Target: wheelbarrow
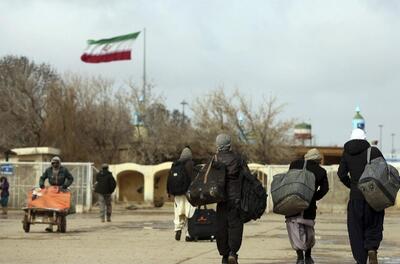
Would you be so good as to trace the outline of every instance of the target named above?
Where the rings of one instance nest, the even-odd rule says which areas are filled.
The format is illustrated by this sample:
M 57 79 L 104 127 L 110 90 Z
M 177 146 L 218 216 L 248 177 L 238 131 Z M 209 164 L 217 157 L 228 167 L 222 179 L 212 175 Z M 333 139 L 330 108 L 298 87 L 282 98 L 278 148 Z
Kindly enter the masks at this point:
M 66 217 L 68 213 L 68 210 L 64 210 L 47 208 L 31 208 L 25 207 L 21 209 L 23 209 L 25 213 L 22 223 L 23 225 L 23 229 L 27 234 L 30 230 L 30 225 L 39 224 L 56 225 L 61 233 L 65 233 L 67 228 L 67 224 Z
M 23 225 L 24 232 L 30 232 L 30 225 L 37 224 L 46 224 L 57 225 L 58 229 L 61 233 L 65 233 L 67 224 L 66 221 L 66 217 L 71 211 L 71 194 L 69 190 L 62 190 L 57 186 L 51 186 L 43 189 L 35 188 L 28 193 L 27 202 L 27 206 L 23 208 L 24 212 Z

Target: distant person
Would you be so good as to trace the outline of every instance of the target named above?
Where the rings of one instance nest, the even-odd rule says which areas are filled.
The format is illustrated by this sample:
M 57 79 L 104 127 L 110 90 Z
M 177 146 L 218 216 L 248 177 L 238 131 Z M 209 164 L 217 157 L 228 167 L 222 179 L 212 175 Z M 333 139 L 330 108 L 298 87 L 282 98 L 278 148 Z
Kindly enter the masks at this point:
M 185 195 L 188 188 L 195 175 L 194 174 L 194 163 L 192 159 L 192 152 L 190 147 L 185 147 L 182 151 L 179 159 L 173 163 L 168 178 L 167 187 L 167 191 L 168 195 L 174 197 L 174 214 L 175 236 L 175 240 L 179 241 L 181 238 L 182 232 L 185 227 L 187 227 L 188 222 L 188 218 L 190 218 L 194 215 L 195 208 L 190 204 Z M 189 236 L 189 232 L 187 230 L 185 241 L 192 241 L 193 239 Z
M 8 208 L 9 190 L 9 184 L 7 178 L 4 176 L 3 175 L 0 179 L 0 191 L 1 189 L 0 198 L 0 203 L 2 207 L 2 214 L 6 216 L 8 212 Z
M 367 153 L 370 145 L 366 139 L 365 131 L 358 129 L 354 129 L 351 135 L 351 139 L 344 146 L 344 151 L 338 171 L 338 175 L 342 183 L 350 189 L 350 198 L 347 209 L 347 221 L 350 243 L 354 259 L 360 264 L 366 264 L 368 259 L 370 264 L 378 264 L 377 252 L 383 237 L 384 210 L 378 212 L 374 211 L 366 201 L 362 193 L 357 187 L 358 183 L 367 163 Z M 378 148 L 372 146 L 371 151 L 371 160 L 383 156 Z
M 61 159 L 57 156 L 56 156 L 51 159 L 51 167 L 47 168 L 43 174 L 40 178 L 39 183 L 40 188 L 43 189 L 45 188 L 45 183 L 46 179 L 47 179 L 50 185 L 53 186 L 57 186 L 62 189 L 67 189 L 73 182 L 73 177 L 70 173 L 67 168 L 61 166 Z M 53 225 L 50 224 L 48 228 L 44 229 L 48 232 L 53 232 Z
M 240 217 L 240 209 L 241 191 L 242 183 L 240 177 L 240 171 L 243 169 L 248 169 L 247 165 L 240 155 L 234 153 L 231 149 L 231 137 L 226 134 L 221 134 L 216 137 L 217 160 L 226 166 L 225 182 L 226 186 L 226 200 L 217 204 L 217 220 L 218 230 L 216 239 L 219 253 L 222 257 L 222 264 L 238 264 L 238 252 L 241 246 L 243 233 L 243 223 Z
M 315 244 L 315 231 L 314 229 L 317 209 L 316 202 L 324 197 L 329 190 L 329 185 L 326 170 L 320 166 L 320 164 L 322 157 L 320 153 L 316 148 L 311 149 L 305 154 L 304 159 L 297 160 L 292 162 L 289 169 L 303 169 L 304 163 L 307 160 L 306 169 L 314 174 L 315 178 L 315 190 L 316 190 L 309 207 L 305 211 L 298 215 L 287 217 L 286 218 L 287 227 L 290 241 L 293 248 L 297 254 L 297 264 L 314 264 L 311 254 L 312 249 Z
M 116 187 L 116 182 L 112 174 L 108 169 L 109 168 L 108 164 L 102 164 L 102 170 L 97 173 L 96 177 L 96 181 L 94 184 L 94 190 L 98 195 L 99 204 L 100 210 L 100 218 L 101 222 L 105 222 L 106 217 L 107 222 L 111 222 L 112 208 L 112 198 L 111 196 L 114 191 Z

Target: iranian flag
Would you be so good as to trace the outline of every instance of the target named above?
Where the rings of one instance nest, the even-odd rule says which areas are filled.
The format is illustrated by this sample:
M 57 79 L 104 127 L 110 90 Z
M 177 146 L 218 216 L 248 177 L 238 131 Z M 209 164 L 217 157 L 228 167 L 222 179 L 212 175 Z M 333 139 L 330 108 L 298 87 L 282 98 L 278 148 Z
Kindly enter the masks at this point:
M 81 61 L 88 63 L 97 63 L 114 61 L 123 60 L 131 60 L 131 53 L 132 45 L 135 40 L 139 36 L 140 32 L 130 34 L 118 36 L 106 39 L 94 40 L 88 40 L 88 46 L 81 57 Z

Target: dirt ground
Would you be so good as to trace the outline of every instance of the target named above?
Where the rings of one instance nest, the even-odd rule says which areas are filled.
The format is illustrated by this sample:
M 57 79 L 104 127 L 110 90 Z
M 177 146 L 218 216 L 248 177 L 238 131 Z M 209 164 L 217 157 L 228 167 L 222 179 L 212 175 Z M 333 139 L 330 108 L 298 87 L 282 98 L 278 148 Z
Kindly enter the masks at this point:
M 217 252 L 215 242 L 204 241 L 200 242 L 178 242 L 174 240 L 172 217 L 172 209 L 164 208 L 147 210 L 125 211 L 120 210 L 113 215 L 113 223 L 100 223 L 96 213 L 72 215 L 68 217 L 68 229 L 66 234 L 44 232 L 45 225 L 32 225 L 30 233 L 23 233 L 21 221 L 23 212 L 17 211 L 12 211 L 7 219 L 0 219 L 0 264 L 35 264 L 51 262 L 63 264 L 110 264 L 140 263 L 153 264 L 163 263 L 170 264 L 197 264 L 220 263 L 220 258 Z M 244 238 L 239 254 L 241 264 L 285 263 L 295 263 L 295 253 L 290 247 L 283 218 L 269 213 L 260 220 L 245 225 Z M 316 263 L 353 263 L 348 241 L 344 214 L 324 214 L 318 216 L 316 225 L 317 241 L 314 251 Z M 400 214 L 386 214 L 384 240 L 379 253 L 380 263 L 391 264 L 400 262 Z

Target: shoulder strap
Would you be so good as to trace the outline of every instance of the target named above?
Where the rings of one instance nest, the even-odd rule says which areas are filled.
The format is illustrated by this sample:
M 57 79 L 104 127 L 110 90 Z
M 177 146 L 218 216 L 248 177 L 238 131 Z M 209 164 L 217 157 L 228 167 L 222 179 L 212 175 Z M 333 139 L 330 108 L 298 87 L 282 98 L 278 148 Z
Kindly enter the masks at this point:
M 213 157 L 209 163 L 209 165 L 206 172 L 204 179 L 204 184 L 206 184 L 208 179 L 208 175 L 210 171 L 214 158 L 216 159 L 217 155 L 213 156 Z
M 303 170 L 306 170 L 307 160 L 304 160 Z
M 373 148 L 369 147 L 367 151 L 367 164 L 370 164 L 371 156 L 371 149 Z

